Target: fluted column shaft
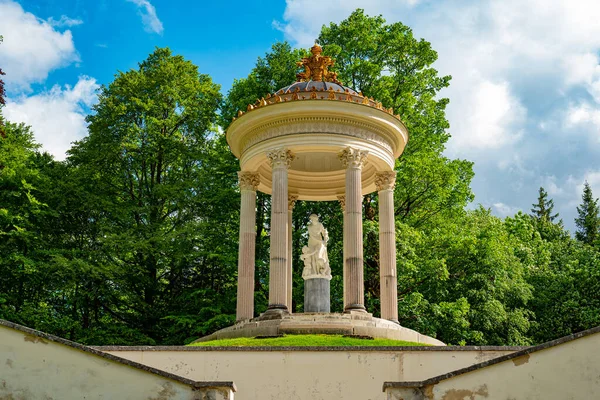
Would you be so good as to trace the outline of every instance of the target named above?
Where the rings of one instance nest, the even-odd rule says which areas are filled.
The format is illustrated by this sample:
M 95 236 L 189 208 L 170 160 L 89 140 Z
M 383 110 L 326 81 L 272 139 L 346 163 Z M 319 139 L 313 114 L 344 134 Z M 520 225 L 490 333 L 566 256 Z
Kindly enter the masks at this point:
M 254 315 L 254 287 L 255 265 L 256 213 L 256 189 L 259 183 L 259 175 L 251 172 L 240 171 L 238 174 L 241 196 L 239 241 L 238 274 L 236 320 L 252 319 Z
M 346 302 L 346 281 L 348 274 L 346 268 L 346 264 L 345 262 L 347 255 L 346 235 L 344 230 L 343 237 L 343 285 L 344 283 L 343 292 L 343 304 L 345 308 Z M 345 195 L 338 195 L 337 197 L 341 207 L 343 215 L 343 227 L 347 226 L 346 225 L 346 220 L 345 205 L 346 199 Z
M 292 243 L 293 239 L 292 234 L 293 233 L 292 226 L 293 208 L 299 196 L 293 195 L 288 195 L 288 217 L 287 232 L 288 244 L 287 242 L 288 250 L 288 258 L 287 265 L 288 263 L 287 274 L 287 300 L 286 305 L 289 311 L 292 312 L 292 304 L 293 282 L 293 264 L 292 251 L 293 253 Z
M 288 216 L 288 169 L 293 157 L 289 150 L 281 149 L 277 149 L 269 152 L 267 156 L 271 163 L 272 173 L 271 229 L 270 236 L 270 264 L 269 287 L 269 310 L 280 310 L 286 312 L 288 311 L 287 305 L 288 298 L 287 293 L 288 277 L 288 234 L 287 230 Z
M 395 231 L 394 202 L 393 198 L 396 172 L 382 172 L 376 174 L 376 185 L 379 197 L 379 219 L 380 275 L 380 292 L 381 318 L 393 321 L 398 323 L 397 279 L 396 268 L 396 252 Z
M 340 159 L 346 168 L 345 195 L 344 242 L 345 249 L 344 264 L 346 271 L 346 276 L 344 282 L 345 302 L 344 307 L 345 311 L 365 311 L 364 302 L 364 281 L 363 248 L 362 209 L 362 182 L 361 178 L 363 165 L 368 153 L 357 149 L 347 148 L 339 154 Z

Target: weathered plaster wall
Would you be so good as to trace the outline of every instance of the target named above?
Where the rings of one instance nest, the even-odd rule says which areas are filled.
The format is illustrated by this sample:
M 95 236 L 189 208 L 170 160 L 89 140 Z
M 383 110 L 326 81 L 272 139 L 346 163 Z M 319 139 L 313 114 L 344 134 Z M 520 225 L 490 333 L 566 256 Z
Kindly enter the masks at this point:
M 139 348 L 99 348 L 109 353 L 192 379 L 215 380 L 233 380 L 237 386 L 236 400 L 301 399 L 361 399 L 386 399 L 381 387 L 384 381 L 395 380 L 420 380 L 514 352 L 514 350 L 472 350 L 437 347 L 424 350 L 328 350 L 317 350 L 311 351 L 289 348 L 284 350 L 262 349 L 237 351 L 202 348 L 180 348 L 170 349 L 166 347 L 143 350 Z
M 475 400 L 536 400 L 595 399 L 600 397 L 600 332 L 596 327 L 597 332 L 551 346 L 542 345 L 537 351 L 516 353 L 514 358 L 509 358 L 499 362 L 453 375 L 433 379 L 429 382 L 398 382 L 396 387 L 391 386 L 386 389 L 388 400 L 460 400 L 464 399 Z
M 126 364 L 113 359 L 117 357 L 98 355 L 84 348 L 57 342 L 45 336 L 36 335 L 35 331 L 14 329 L 4 322 L 0 320 L 0 361 L 0 399 L 23 400 L 105 399 L 192 400 L 233 400 L 232 388 L 217 387 L 194 388 L 194 382 L 184 383 L 182 379 L 170 379 L 167 374 L 161 375 Z

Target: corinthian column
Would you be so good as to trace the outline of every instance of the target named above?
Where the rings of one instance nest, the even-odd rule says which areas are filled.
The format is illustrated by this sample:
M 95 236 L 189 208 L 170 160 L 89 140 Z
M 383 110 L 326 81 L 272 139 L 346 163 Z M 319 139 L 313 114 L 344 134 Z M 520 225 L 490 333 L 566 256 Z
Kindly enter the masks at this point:
M 255 225 L 256 213 L 256 190 L 259 183 L 259 174 L 244 171 L 240 171 L 238 174 L 241 197 L 240 220 L 239 243 L 238 274 L 237 305 L 236 320 L 252 319 L 254 315 L 254 285 L 255 263 L 255 247 L 256 229 Z
M 288 312 L 287 302 L 288 268 L 288 234 L 287 230 L 288 218 L 288 169 L 294 157 L 290 151 L 285 149 L 276 149 L 269 152 L 267 156 L 271 164 L 272 170 L 272 192 L 270 246 L 269 302 L 268 309 L 270 310 Z
M 298 198 L 298 196 L 294 195 L 288 195 L 288 209 L 287 238 L 288 258 L 287 265 L 288 263 L 287 274 L 287 300 L 286 305 L 289 311 L 292 312 L 292 300 L 293 278 L 292 240 L 292 223 L 293 209 Z
M 377 173 L 375 182 L 379 197 L 379 218 L 380 264 L 380 291 L 381 317 L 398 323 L 397 281 L 396 270 L 395 218 L 394 215 L 394 202 L 393 197 L 396 174 L 394 171 Z
M 362 212 L 362 195 L 361 178 L 362 168 L 369 152 L 348 147 L 339 154 L 339 158 L 346 169 L 345 186 L 344 241 L 344 266 L 346 273 L 344 280 L 344 297 L 345 301 L 344 308 L 346 312 L 353 311 L 366 311 L 364 305 L 364 286 L 363 253 Z

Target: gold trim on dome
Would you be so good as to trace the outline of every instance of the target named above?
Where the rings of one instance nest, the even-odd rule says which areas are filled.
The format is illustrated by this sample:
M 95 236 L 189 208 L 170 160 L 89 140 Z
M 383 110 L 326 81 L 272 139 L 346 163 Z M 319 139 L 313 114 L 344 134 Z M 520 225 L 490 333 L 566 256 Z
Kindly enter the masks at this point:
M 342 84 L 337 79 L 337 73 L 328 71 L 328 67 L 332 67 L 335 62 L 330 56 L 321 56 L 322 48 L 316 43 L 311 49 L 312 56 L 303 59 L 297 63 L 297 67 L 303 67 L 305 70 L 297 75 L 297 82 L 308 81 L 316 81 L 333 82 L 338 84 Z
M 348 91 L 344 92 L 336 91 L 331 87 L 326 90 L 313 88 L 309 90 L 301 90 L 297 86 L 293 92 L 288 90 L 282 93 L 267 94 L 266 96 L 259 99 L 253 104 L 249 104 L 245 112 L 240 110 L 234 118 L 233 116 L 233 121 L 256 109 L 279 103 L 295 101 L 312 100 L 329 100 L 349 102 L 367 106 L 378 109 L 391 115 L 402 122 L 400 115 L 394 113 L 393 108 L 387 108 L 383 107 L 382 103 L 361 94 L 353 94 Z
M 238 111 L 237 115 L 233 117 L 232 122 L 241 117 L 246 113 L 267 106 L 274 104 L 296 101 L 311 100 L 329 100 L 350 102 L 375 108 L 385 112 L 402 121 L 400 115 L 395 115 L 393 109 L 383 107 L 382 103 L 366 96 L 361 92 L 357 94 L 345 87 L 343 91 L 339 89 L 312 86 L 308 90 L 308 84 L 306 89 L 302 90 L 297 86 L 291 91 L 289 87 L 285 92 L 282 88 L 273 94 L 269 93 L 247 106 L 246 111 Z M 322 49 L 317 43 L 311 48 L 312 56 L 304 59 L 296 64 L 304 67 L 305 71 L 297 75 L 298 82 L 306 82 L 310 81 L 321 82 L 332 82 L 341 85 L 337 78 L 337 74 L 327 69 L 335 64 L 331 57 L 321 55 Z

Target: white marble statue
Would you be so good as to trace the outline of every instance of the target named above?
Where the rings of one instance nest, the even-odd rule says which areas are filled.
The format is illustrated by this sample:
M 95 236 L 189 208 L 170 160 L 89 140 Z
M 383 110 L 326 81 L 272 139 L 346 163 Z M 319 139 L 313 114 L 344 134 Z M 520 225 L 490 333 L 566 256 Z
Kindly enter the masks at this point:
M 305 266 L 302 275 L 304 279 L 322 278 L 331 279 L 331 270 L 329 265 L 329 261 L 327 253 L 327 243 L 329 239 L 328 232 L 320 222 L 317 215 L 313 214 L 309 217 L 310 221 L 307 226 L 308 234 L 308 246 L 304 246 L 302 250 L 301 260 L 303 261 Z

